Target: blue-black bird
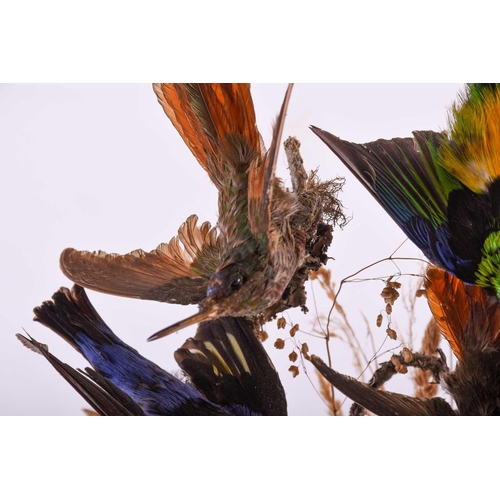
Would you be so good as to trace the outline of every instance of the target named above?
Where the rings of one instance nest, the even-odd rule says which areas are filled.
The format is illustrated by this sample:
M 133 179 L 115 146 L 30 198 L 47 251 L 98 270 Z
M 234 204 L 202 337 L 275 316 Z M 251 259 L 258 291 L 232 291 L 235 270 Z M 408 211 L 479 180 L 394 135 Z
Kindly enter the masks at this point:
M 52 365 L 100 415 L 286 415 L 286 399 L 278 374 L 257 337 L 253 325 L 243 318 L 225 318 L 200 324 L 194 339 L 188 339 L 175 355 L 180 366 L 191 379 L 188 383 L 183 382 L 144 357 L 117 337 L 109 328 L 92 306 L 83 288 L 75 284 L 72 290 L 62 287 L 52 297 L 34 310 L 35 320 L 50 328 L 84 356 L 92 366 L 84 371 L 74 369 L 59 360 L 49 352 L 47 346 L 30 337 L 18 335 L 23 344 L 43 355 Z
M 382 139 L 364 144 L 357 144 L 343 140 L 330 133 L 315 127 L 310 127 L 362 183 L 402 229 L 410 240 L 417 245 L 431 262 L 469 284 L 479 285 L 500 298 L 500 84 L 475 84 L 469 84 L 450 111 L 449 132 L 416 131 L 411 138 Z

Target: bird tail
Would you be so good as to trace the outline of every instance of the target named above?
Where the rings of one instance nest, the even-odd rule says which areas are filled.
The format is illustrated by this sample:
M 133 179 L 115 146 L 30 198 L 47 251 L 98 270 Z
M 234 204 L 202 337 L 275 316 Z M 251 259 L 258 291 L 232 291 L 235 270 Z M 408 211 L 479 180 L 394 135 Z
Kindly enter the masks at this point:
M 46 301 L 40 306 L 34 309 L 35 316 L 34 320 L 51 329 L 61 337 L 80 353 L 85 355 L 82 349 L 83 345 L 92 342 L 95 346 L 103 345 L 124 344 L 109 328 L 99 315 L 90 302 L 83 288 L 75 284 L 71 290 L 63 286 L 53 295 L 51 301 Z
M 222 188 L 227 174 L 227 168 L 247 168 L 251 161 L 262 154 L 261 138 L 256 123 L 255 113 L 249 84 L 219 83 L 210 84 L 192 83 L 155 83 L 153 88 L 163 109 L 186 144 L 218 188 Z
M 123 391 L 90 368 L 86 368 L 85 371 L 77 370 L 65 363 L 49 352 L 48 346 L 40 343 L 30 336 L 26 337 L 20 334 L 16 334 L 17 337 L 25 347 L 43 356 L 52 366 L 99 415 L 104 416 L 140 416 L 145 414 L 138 404 Z
M 120 340 L 109 328 L 95 310 L 88 299 L 83 288 L 75 285 L 71 291 L 63 287 L 53 295 L 52 301 L 44 302 L 41 306 L 34 309 L 36 320 L 51 329 L 70 344 L 86 358 L 94 369 L 85 373 L 105 389 L 113 386 L 127 394 L 146 415 L 219 415 L 228 414 L 225 410 L 205 399 L 197 390 L 181 381 L 141 355 L 137 351 Z

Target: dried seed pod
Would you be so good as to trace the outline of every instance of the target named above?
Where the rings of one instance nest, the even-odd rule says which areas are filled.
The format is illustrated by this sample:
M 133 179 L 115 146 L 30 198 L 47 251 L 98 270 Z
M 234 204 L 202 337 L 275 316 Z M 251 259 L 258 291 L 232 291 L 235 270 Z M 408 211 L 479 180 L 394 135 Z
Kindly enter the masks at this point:
M 286 326 L 286 319 L 283 317 L 279 318 L 278 317 L 277 324 L 277 328 L 280 329 L 284 329 Z
M 401 363 L 399 359 L 396 355 L 393 354 L 390 359 L 396 370 L 401 367 Z
M 396 355 L 392 355 L 391 357 L 391 361 L 393 364 L 397 372 L 400 373 L 404 374 L 408 372 L 408 370 L 406 366 L 402 364 L 401 363 L 399 359 Z
M 307 343 L 303 343 L 301 347 L 301 352 L 304 357 L 306 360 L 310 360 L 311 358 L 312 357 L 308 354 L 309 348 Z
M 277 349 L 283 349 L 285 345 L 285 343 L 283 339 L 279 338 L 278 337 L 274 344 L 274 347 Z
M 288 357 L 291 362 L 295 362 L 298 358 L 298 355 L 296 351 L 295 350 L 291 352 Z
M 408 348 L 404 347 L 401 352 L 401 354 L 403 358 L 406 363 L 410 363 L 411 362 L 413 358 L 413 354 Z
M 396 289 L 389 286 L 386 286 L 381 293 L 381 295 L 384 299 L 385 303 L 390 303 L 388 304 L 394 305 L 394 303 L 397 299 L 399 296 L 399 294 Z
M 293 377 L 294 378 L 299 375 L 299 368 L 297 366 L 293 365 L 291 365 L 288 370 L 289 371 L 292 373 Z
M 395 340 L 397 339 L 397 335 L 396 331 L 389 327 L 386 330 L 387 335 L 393 340 Z
M 392 306 L 389 302 L 387 305 L 386 303 L 386 312 L 389 316 L 392 312 Z
M 426 296 L 426 290 L 424 289 L 420 289 L 416 291 L 416 297 L 418 298 L 422 296 Z
M 257 335 L 260 341 L 263 342 L 269 338 L 267 337 L 269 337 L 267 332 L 263 330 L 260 330 Z
M 377 317 L 376 321 L 376 325 L 377 327 L 381 327 L 383 319 L 382 313 L 381 315 L 380 313 Z
M 296 333 L 299 329 L 299 325 L 297 324 L 295 324 L 290 330 L 289 332 L 291 337 L 294 337 Z

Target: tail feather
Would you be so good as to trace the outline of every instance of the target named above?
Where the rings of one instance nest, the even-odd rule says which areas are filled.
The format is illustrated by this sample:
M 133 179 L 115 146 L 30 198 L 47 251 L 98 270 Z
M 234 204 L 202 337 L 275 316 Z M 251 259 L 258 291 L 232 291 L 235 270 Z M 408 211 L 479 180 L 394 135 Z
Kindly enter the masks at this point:
M 226 177 L 232 169 L 247 168 L 251 160 L 261 155 L 261 139 L 256 124 L 256 119 L 249 84 L 189 84 L 159 83 L 152 85 L 159 102 L 186 144 L 218 188 L 222 188 Z
M 225 410 L 207 400 L 197 391 L 179 380 L 142 356 L 135 350 L 120 340 L 109 328 L 100 317 L 90 303 L 83 288 L 75 285 L 72 291 L 62 288 L 54 294 L 52 301 L 45 302 L 41 307 L 35 308 L 35 319 L 51 329 L 81 353 L 90 363 L 96 372 L 92 378 L 100 382 L 103 378 L 126 394 L 148 415 L 190 415 L 194 414 L 217 415 L 228 414 Z
M 17 334 L 18 339 L 22 342 L 24 346 L 43 356 L 56 370 L 100 416 L 123 416 L 144 415 L 143 411 L 133 400 L 117 387 L 109 382 L 104 378 L 98 375 L 95 371 L 88 369 L 86 374 L 83 373 L 62 362 L 56 357 L 50 353 L 47 346 L 38 342 L 33 338 L 29 336 L 29 339 L 20 334 Z

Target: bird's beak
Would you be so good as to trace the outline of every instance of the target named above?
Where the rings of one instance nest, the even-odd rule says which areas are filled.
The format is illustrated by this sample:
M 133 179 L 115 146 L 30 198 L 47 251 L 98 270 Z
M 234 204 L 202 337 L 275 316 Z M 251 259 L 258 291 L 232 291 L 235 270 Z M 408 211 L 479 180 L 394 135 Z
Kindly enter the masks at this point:
M 151 341 L 156 340 L 163 337 L 175 332 L 188 326 L 201 322 L 214 318 L 216 312 L 214 307 L 208 309 L 200 311 L 194 315 L 177 322 L 170 326 L 159 331 L 148 338 L 147 341 Z

